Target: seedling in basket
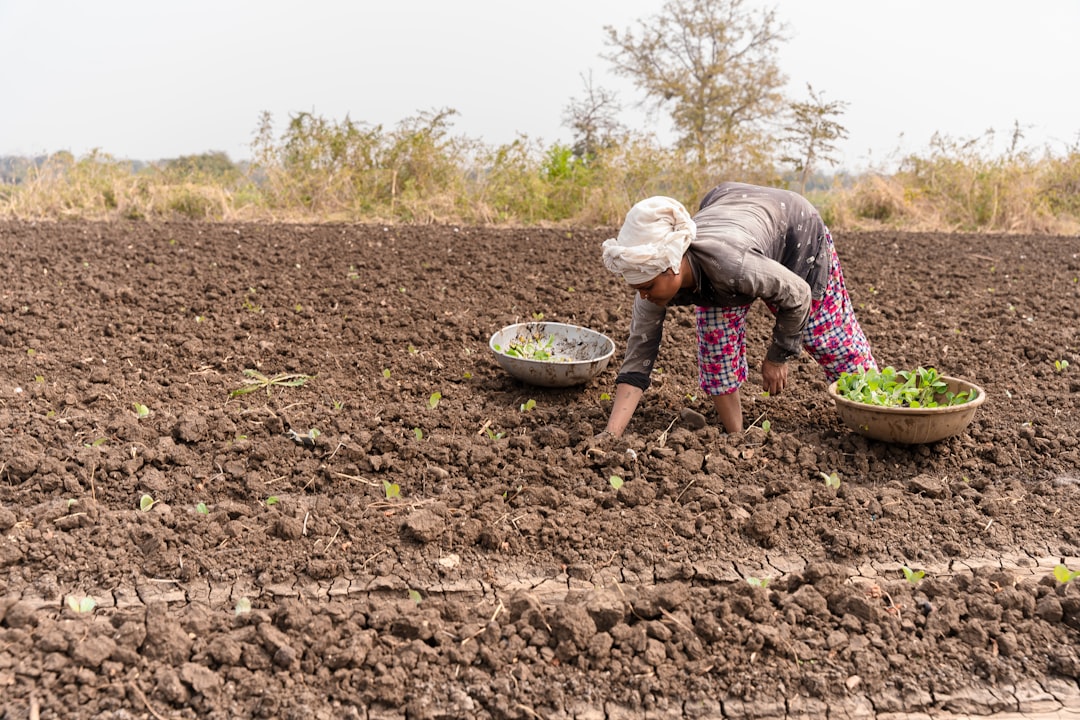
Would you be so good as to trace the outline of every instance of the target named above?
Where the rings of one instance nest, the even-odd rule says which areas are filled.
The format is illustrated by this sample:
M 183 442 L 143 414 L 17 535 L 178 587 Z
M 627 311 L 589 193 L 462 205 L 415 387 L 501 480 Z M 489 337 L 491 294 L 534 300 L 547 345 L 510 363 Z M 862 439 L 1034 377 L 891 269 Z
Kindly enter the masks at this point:
M 519 336 L 504 348 L 498 345 L 494 346 L 495 350 L 510 356 L 528 360 L 547 361 L 551 360 L 554 354 L 552 350 L 555 339 L 553 335 L 545 337 L 539 334 L 531 337 L 525 336 Z
M 268 376 L 254 369 L 245 369 L 243 373 L 245 377 L 242 386 L 230 392 L 230 397 L 248 394 L 265 388 L 268 397 L 274 387 L 298 387 L 303 385 L 314 376 L 295 373 L 280 373 L 272 376 Z
M 936 369 L 919 367 L 914 370 L 897 370 L 891 366 L 880 370 L 868 369 L 853 373 L 843 372 L 837 383 L 836 390 L 840 396 L 853 401 L 871 405 L 889 407 L 929 408 L 959 405 L 974 399 L 975 393 L 967 391 L 952 393 Z

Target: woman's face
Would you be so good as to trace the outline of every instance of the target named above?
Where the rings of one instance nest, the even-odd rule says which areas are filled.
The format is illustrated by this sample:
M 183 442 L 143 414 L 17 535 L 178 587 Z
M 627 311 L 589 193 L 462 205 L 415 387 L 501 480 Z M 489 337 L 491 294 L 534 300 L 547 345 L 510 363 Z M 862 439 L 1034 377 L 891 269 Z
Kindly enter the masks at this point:
M 630 285 L 643 299 L 661 307 L 666 306 L 680 289 L 683 279 L 682 275 L 677 275 L 670 269 L 645 283 Z

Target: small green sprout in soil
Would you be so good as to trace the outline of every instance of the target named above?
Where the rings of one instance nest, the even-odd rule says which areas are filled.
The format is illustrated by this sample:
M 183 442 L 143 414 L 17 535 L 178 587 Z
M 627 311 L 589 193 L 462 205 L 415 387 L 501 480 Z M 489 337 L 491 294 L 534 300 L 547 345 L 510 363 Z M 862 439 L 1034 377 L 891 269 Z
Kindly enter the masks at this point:
M 759 578 L 750 576 L 752 577 L 747 577 L 748 584 L 754 587 L 765 588 L 767 587 L 770 581 L 770 578 Z
M 535 312 L 531 314 L 534 321 L 541 321 L 544 319 L 545 315 L 543 312 Z
M 398 498 L 400 495 L 400 485 L 384 480 L 383 483 L 385 497 L 389 500 L 390 499 Z
M 133 405 L 137 417 L 141 419 L 149 416 L 150 412 L 147 406 L 141 404 L 136 402 Z
M 420 593 L 416 590 L 410 589 L 408 592 L 409 597 L 415 604 L 419 605 L 422 601 L 422 597 Z
M 242 597 L 237 600 L 235 607 L 235 615 L 238 616 L 249 614 L 252 609 L 252 605 L 250 599 L 246 597 Z
M 1063 564 L 1058 564 L 1054 569 L 1054 576 L 1060 583 L 1064 584 L 1068 583 L 1077 578 L 1080 577 L 1080 571 L 1073 571 Z
M 242 386 L 230 392 L 230 397 L 234 397 L 265 389 L 269 397 L 273 387 L 298 387 L 303 385 L 314 376 L 295 373 L 281 373 L 271 376 L 267 376 L 253 369 L 244 369 L 245 379 Z
M 148 494 L 143 494 L 140 499 L 140 504 L 139 502 L 140 509 L 144 512 L 149 511 L 156 503 L 153 497 Z
M 382 376 L 385 378 L 389 379 L 391 376 L 391 371 L 388 369 L 383 369 L 382 372 Z
M 467 371 L 466 370 L 463 374 L 463 378 L 467 380 L 472 379 L 473 376 L 471 372 Z
M 414 436 L 417 441 L 422 440 L 424 435 L 422 429 L 415 427 L 412 431 Z
M 255 313 L 262 313 L 262 307 L 255 303 L 253 299 L 256 293 L 255 288 L 249 288 L 248 295 L 242 304 L 242 308 L 248 312 Z
M 84 443 L 84 447 L 99 447 L 108 442 L 108 438 L 103 437 L 95 440 L 90 443 Z
M 495 431 L 490 428 L 486 428 L 485 431 L 489 439 L 493 440 L 498 440 L 504 438 L 504 433 Z
M 610 394 L 606 392 L 602 392 L 598 398 L 602 401 L 609 401 L 611 400 L 611 396 Z
M 519 408 L 521 412 L 529 412 L 533 410 L 536 406 L 536 401 L 531 398 L 524 403 Z
M 771 427 L 771 423 L 768 419 L 764 419 L 761 424 L 761 428 L 765 434 L 769 433 Z
M 437 407 L 442 397 L 440 392 L 436 391 L 429 396 L 428 402 L 429 408 L 434 409 Z
M 975 391 L 950 392 L 946 383 L 936 369 L 920 367 L 912 371 L 904 370 L 898 371 L 891 366 L 881 370 L 867 369 L 852 373 L 843 372 L 837 383 L 837 394 L 855 402 L 885 407 L 931 408 L 958 405 L 974 400 Z
M 624 482 L 623 478 L 617 475 L 611 475 L 609 479 L 609 485 L 616 490 L 620 489 L 623 486 Z
M 1070 363 L 1064 359 L 1054 361 L 1055 370 L 1059 373 L 1062 373 L 1068 368 Z
M 407 349 L 410 354 L 418 354 L 419 350 L 413 345 L 409 344 Z
M 80 598 L 73 595 L 68 595 L 65 601 L 68 608 L 77 614 L 86 614 L 93 611 L 97 604 L 96 599 L 90 596 L 84 596 Z
M 839 489 L 841 482 L 837 472 L 827 474 L 823 472 L 819 472 L 819 476 L 823 478 L 824 484 L 826 488 L 832 488 Z
M 913 585 L 917 584 L 921 580 L 925 577 L 925 571 L 921 570 L 915 571 L 905 565 L 901 567 L 906 580 Z
M 286 432 L 287 437 L 297 443 L 309 448 L 315 447 L 317 438 L 321 435 L 321 431 L 316 428 L 311 428 L 305 433 L 301 434 L 290 428 Z
M 278 504 L 280 501 L 279 497 L 275 495 L 271 495 L 266 499 L 265 504 L 268 506 L 272 506 Z
M 196 511 L 198 514 L 207 515 L 209 514 L 208 506 L 203 502 L 199 502 L 196 506 Z

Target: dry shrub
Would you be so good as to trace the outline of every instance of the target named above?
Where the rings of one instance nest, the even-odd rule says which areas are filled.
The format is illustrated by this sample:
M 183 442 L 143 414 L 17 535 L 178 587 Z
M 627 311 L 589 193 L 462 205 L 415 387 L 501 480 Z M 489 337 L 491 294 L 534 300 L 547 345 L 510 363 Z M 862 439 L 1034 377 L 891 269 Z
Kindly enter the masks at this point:
M 904 187 L 893 178 L 874 173 L 862 176 L 851 188 L 834 188 L 821 202 L 820 210 L 826 225 L 833 229 L 866 229 L 884 226 L 899 226 L 912 219 L 913 210 Z

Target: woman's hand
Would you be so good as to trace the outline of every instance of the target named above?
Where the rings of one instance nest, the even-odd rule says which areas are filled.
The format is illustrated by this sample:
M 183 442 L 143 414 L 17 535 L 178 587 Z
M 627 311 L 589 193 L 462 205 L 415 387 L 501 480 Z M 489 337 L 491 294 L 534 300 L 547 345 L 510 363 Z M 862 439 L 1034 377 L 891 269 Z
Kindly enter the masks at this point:
M 778 363 L 772 362 L 766 359 L 762 363 L 761 369 L 763 389 L 771 395 L 780 395 L 786 386 L 788 373 L 788 368 L 786 363 Z

